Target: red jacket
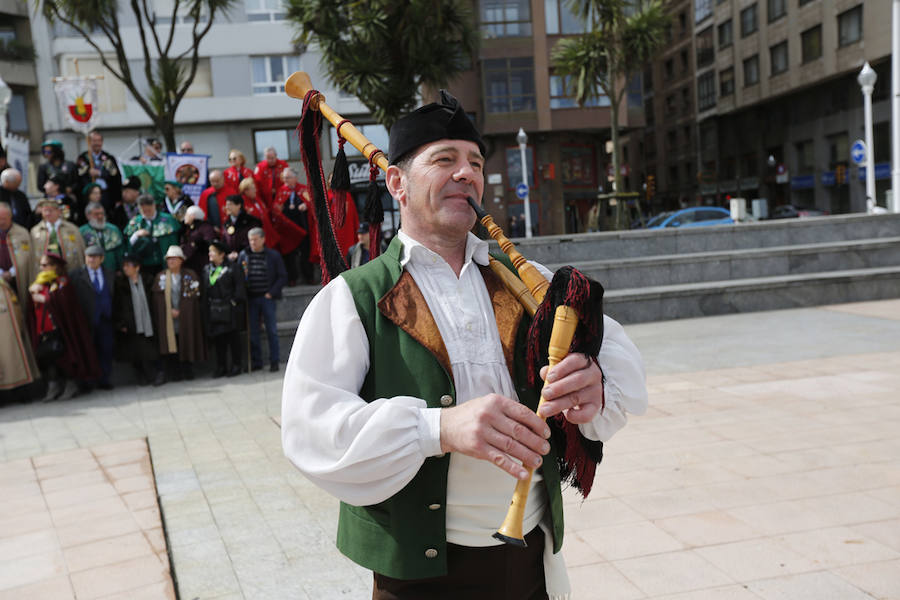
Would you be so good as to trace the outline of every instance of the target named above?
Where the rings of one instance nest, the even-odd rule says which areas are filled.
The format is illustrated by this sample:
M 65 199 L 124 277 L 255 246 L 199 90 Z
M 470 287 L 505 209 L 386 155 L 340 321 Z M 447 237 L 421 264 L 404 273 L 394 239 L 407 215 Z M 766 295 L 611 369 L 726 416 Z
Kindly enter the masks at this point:
M 282 254 L 286 254 L 292 251 L 300 244 L 307 234 L 305 230 L 291 221 L 279 211 L 271 211 L 263 204 L 258 195 L 254 200 L 244 196 L 244 210 L 250 215 L 260 220 L 265 234 L 265 243 L 267 247 L 275 249 Z
M 242 167 L 239 176 L 237 166 L 233 166 L 223 170 L 224 182 L 223 188 L 226 196 L 239 194 L 239 185 L 242 180 L 248 177 L 252 177 L 253 173 L 248 167 Z
M 257 186 L 259 196 L 262 197 L 269 207 L 273 201 L 276 192 L 283 184 L 281 178 L 281 172 L 289 166 L 284 160 L 276 159 L 275 165 L 270 167 L 265 160 L 258 163 L 253 173 L 253 176 Z
M 286 203 L 291 196 L 291 192 L 295 191 L 307 208 L 306 212 L 307 224 L 306 233 L 309 237 L 310 249 L 309 261 L 313 263 L 319 263 L 318 246 L 318 234 L 315 215 L 315 207 L 308 190 L 307 186 L 298 183 L 293 190 L 288 185 L 284 184 L 280 188 L 273 204 L 273 212 L 284 212 Z
M 208 203 L 210 196 L 213 196 L 219 207 L 220 223 L 224 223 L 227 216 L 225 212 L 225 202 L 227 195 L 224 185 L 221 189 L 217 190 L 211 186 L 203 191 L 198 202 L 198 206 L 203 210 L 206 220 L 209 218 Z M 221 227 L 217 227 L 217 231 L 221 231 Z

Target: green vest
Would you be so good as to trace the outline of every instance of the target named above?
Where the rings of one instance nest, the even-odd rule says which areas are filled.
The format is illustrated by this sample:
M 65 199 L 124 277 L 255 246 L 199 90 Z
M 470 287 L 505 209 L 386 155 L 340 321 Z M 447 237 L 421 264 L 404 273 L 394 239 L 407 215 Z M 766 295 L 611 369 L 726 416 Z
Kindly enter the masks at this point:
M 419 579 L 446 575 L 446 513 L 447 479 L 450 456 L 442 455 L 426 458 L 416 475 L 402 490 L 383 502 L 368 506 L 354 506 L 341 502 L 337 536 L 337 548 L 353 561 L 377 573 L 400 579 Z M 456 394 L 448 361 L 420 343 L 422 331 L 408 331 L 402 316 L 392 313 L 391 292 L 399 291 L 404 301 L 393 305 L 408 309 L 410 294 L 421 299 L 421 305 L 427 307 L 412 279 L 400 266 L 402 244 L 396 237 L 385 253 L 364 265 L 341 274 L 351 290 L 358 313 L 370 342 L 370 367 L 359 394 L 368 403 L 378 398 L 408 395 L 424 399 L 429 408 L 442 408 L 441 397 L 449 396 L 454 406 Z M 555 448 L 551 448 L 540 469 L 547 491 L 553 523 L 554 553 L 561 549 L 563 537 L 563 508 Z M 520 401 L 535 411 L 540 395 L 528 386 L 524 354 L 528 322 L 524 317 L 513 332 L 515 339 L 512 375 Z M 408 315 L 421 320 L 420 308 L 417 304 Z M 484 270 L 487 285 L 493 273 Z M 498 257 L 511 268 L 509 261 L 504 257 Z M 514 302 L 512 295 L 502 290 Z M 433 321 L 429 310 L 427 318 Z

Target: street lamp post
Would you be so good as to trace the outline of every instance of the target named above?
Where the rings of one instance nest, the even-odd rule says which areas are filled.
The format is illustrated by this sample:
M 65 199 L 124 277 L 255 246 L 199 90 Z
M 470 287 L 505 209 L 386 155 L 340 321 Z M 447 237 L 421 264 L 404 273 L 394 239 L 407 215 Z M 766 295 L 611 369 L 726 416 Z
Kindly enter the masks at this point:
M 527 180 L 527 165 L 526 158 L 527 136 L 521 126 L 516 137 L 519 146 L 520 152 L 522 183 L 529 188 L 529 192 L 524 198 L 525 235 L 527 239 L 532 237 L 532 229 L 529 198 L 530 196 L 530 187 Z
M 867 213 L 873 213 L 875 205 L 875 178 L 873 132 L 872 95 L 877 78 L 877 74 L 866 61 L 858 76 L 857 80 L 862 89 L 864 100 L 864 117 L 866 152 L 866 187 Z

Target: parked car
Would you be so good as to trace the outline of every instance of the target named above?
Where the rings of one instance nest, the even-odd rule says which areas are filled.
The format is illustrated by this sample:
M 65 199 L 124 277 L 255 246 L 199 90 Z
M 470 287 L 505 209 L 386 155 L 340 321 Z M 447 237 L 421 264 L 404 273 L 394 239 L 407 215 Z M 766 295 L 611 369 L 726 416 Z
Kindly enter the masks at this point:
M 772 214 L 771 219 L 797 218 L 829 215 L 828 211 L 807 207 L 801 207 L 794 205 L 788 204 L 775 207 Z
M 678 227 L 691 227 L 734 223 L 729 211 L 721 207 L 703 206 L 682 209 L 677 211 L 662 213 L 651 218 L 647 223 L 647 229 Z

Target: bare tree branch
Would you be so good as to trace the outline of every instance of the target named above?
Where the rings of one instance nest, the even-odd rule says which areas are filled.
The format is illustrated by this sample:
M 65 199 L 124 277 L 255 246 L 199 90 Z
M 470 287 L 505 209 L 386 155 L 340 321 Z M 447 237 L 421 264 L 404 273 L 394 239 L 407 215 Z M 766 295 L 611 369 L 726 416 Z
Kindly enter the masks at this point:
M 145 17 L 150 26 L 149 28 L 152 34 L 157 51 L 161 56 L 163 53 L 161 44 L 156 27 L 157 22 L 155 12 L 151 18 L 147 1 L 148 0 L 141 0 Z
M 175 29 L 178 17 L 177 13 L 181 3 L 181 0 L 175 0 L 172 15 L 172 20 L 170 24 L 169 32 L 168 37 L 165 48 L 165 55 L 169 55 L 174 38 Z

